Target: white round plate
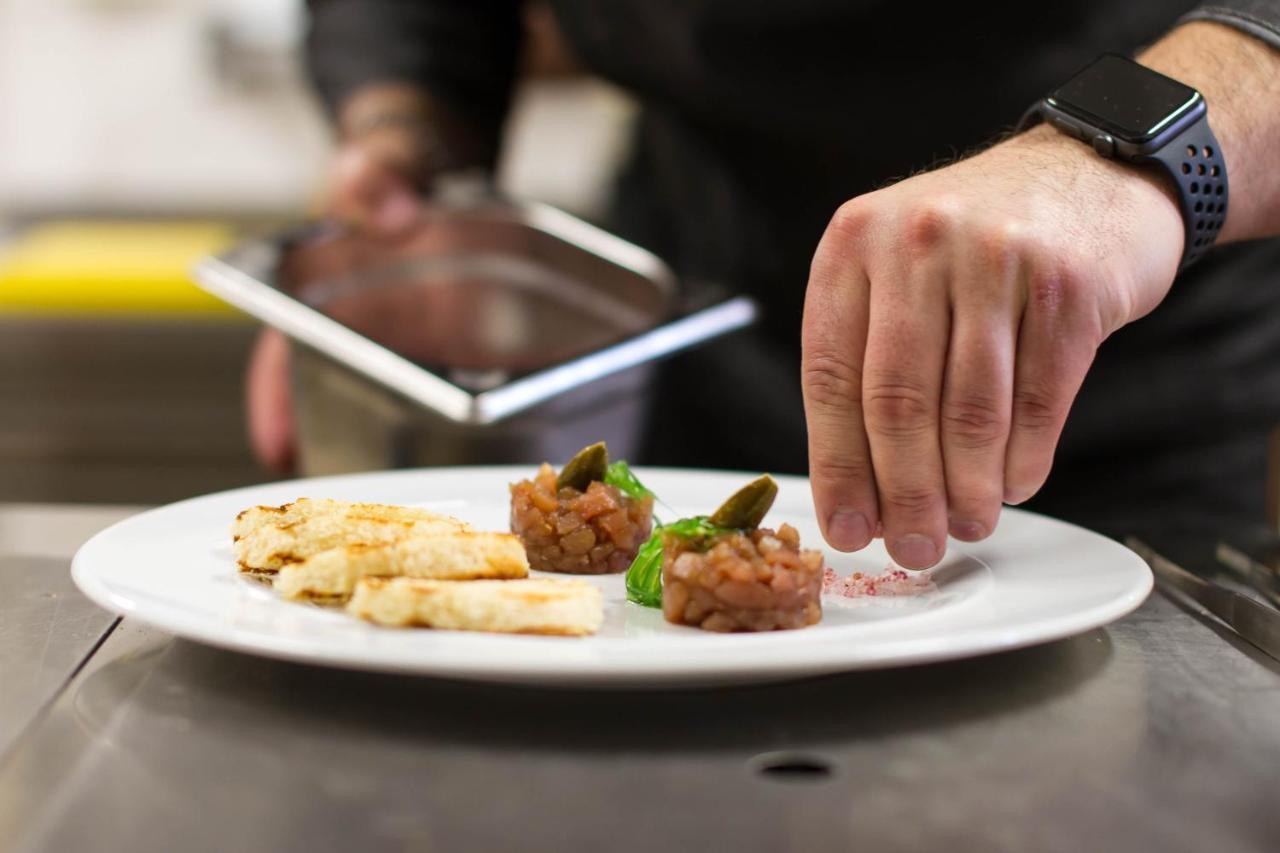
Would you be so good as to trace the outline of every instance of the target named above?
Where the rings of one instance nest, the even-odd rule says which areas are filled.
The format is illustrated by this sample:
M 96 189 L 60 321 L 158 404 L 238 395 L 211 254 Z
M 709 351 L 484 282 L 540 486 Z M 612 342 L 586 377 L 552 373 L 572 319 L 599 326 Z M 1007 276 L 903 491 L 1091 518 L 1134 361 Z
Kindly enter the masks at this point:
M 938 591 L 913 597 L 824 598 L 824 617 L 818 625 L 795 631 L 723 635 L 667 624 L 658 611 L 626 602 L 622 575 L 588 578 L 605 592 L 606 621 L 599 635 L 585 638 L 537 637 L 378 627 L 349 617 L 342 610 L 285 602 L 267 586 L 238 575 L 228 530 L 234 515 L 252 505 L 277 505 L 302 496 L 415 505 L 446 512 L 487 530 L 508 530 L 508 483 L 531 475 L 532 466 L 409 470 L 312 479 L 245 488 L 184 501 L 140 514 L 101 532 L 81 548 L 73 561 L 73 577 L 84 594 L 110 610 L 192 640 L 239 651 L 318 664 L 489 681 L 610 686 L 701 685 L 754 682 L 967 657 L 1054 640 L 1101 626 L 1135 609 L 1151 591 L 1152 575 L 1143 560 L 1116 542 L 1074 526 L 1018 510 L 1005 510 L 996 534 L 981 544 L 951 543 L 947 558 L 932 572 Z M 708 512 L 751 477 L 743 473 L 644 468 L 637 473 L 681 516 Z M 822 546 L 806 479 L 779 476 L 780 494 L 765 524 L 792 523 L 808 548 Z M 884 549 L 876 543 L 856 555 L 825 550 L 827 562 L 839 572 L 881 573 L 889 564 Z

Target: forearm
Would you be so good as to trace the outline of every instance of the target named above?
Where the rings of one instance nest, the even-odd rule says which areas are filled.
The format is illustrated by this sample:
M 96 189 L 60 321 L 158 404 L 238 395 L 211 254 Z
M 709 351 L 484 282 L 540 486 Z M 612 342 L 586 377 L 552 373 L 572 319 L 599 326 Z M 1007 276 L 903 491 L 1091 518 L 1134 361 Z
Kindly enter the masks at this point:
M 1140 62 L 1199 90 L 1208 102 L 1208 120 L 1222 147 L 1231 186 L 1231 202 L 1219 243 L 1280 235 L 1280 51 L 1254 36 L 1215 22 L 1195 21 L 1181 25 L 1136 57 Z

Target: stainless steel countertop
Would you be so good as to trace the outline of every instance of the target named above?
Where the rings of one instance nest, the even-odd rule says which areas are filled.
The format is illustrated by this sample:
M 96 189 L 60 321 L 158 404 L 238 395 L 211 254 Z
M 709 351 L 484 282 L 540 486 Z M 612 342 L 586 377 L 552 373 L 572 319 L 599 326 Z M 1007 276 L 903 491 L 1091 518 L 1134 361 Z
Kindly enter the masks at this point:
M 67 570 L 67 561 L 29 556 L 0 555 L 0 652 L 0 755 L 10 746 L 24 728 L 55 695 L 111 628 L 116 618 L 95 606 L 76 591 Z
M 0 756 L 64 685 L 115 623 L 115 617 L 93 605 L 75 589 L 68 571 L 69 560 L 78 545 L 97 531 L 137 510 L 130 507 L 103 507 L 18 504 L 0 504 Z
M 0 764 L 0 850 L 113 850 L 584 850 L 977 850 L 1274 850 L 1280 835 L 1280 665 L 1157 595 L 1131 616 L 1105 629 L 1040 647 L 965 661 L 768 686 L 688 692 L 602 692 L 523 689 L 338 671 L 255 658 L 175 640 L 123 620 Z M 770 774 L 759 768 L 784 759 L 826 772 Z

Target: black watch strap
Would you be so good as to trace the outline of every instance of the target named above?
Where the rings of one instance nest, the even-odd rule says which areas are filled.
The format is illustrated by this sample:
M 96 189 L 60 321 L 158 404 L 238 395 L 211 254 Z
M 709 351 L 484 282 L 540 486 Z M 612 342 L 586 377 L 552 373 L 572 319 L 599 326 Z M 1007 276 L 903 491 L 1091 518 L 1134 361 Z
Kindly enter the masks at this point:
M 1184 269 L 1199 258 L 1213 245 L 1225 221 L 1229 191 L 1226 164 L 1217 140 L 1210 127 L 1206 115 L 1166 144 L 1158 151 L 1139 161 L 1159 164 L 1176 183 L 1185 229 L 1184 251 L 1179 269 Z

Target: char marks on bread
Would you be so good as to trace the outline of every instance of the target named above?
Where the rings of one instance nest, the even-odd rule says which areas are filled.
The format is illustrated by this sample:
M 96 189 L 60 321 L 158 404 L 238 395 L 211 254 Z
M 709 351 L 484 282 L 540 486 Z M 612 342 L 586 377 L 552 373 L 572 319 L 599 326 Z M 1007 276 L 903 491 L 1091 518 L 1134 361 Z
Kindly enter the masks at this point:
M 344 601 L 350 596 L 360 578 L 371 576 L 403 576 L 446 580 L 517 579 L 528 576 L 528 563 L 524 548 L 517 537 L 508 533 L 454 531 L 439 535 L 413 535 L 387 545 L 353 544 L 330 549 L 281 567 L 274 585 L 286 598 L 333 602 Z
M 231 529 L 233 541 L 237 541 L 265 526 L 283 526 L 311 518 L 323 516 L 357 517 L 390 521 L 430 521 L 450 517 L 433 511 L 419 508 L 377 503 L 343 501 L 334 499 L 301 497 L 294 501 L 280 506 L 257 506 L 244 510 L 236 516 Z
M 273 575 L 284 565 L 299 562 L 327 550 L 354 545 L 377 545 L 390 544 L 409 537 L 452 534 L 471 530 L 469 525 L 451 517 L 434 514 L 414 520 L 405 520 L 382 516 L 370 517 L 339 514 L 309 516 L 293 522 L 263 524 L 234 543 L 235 555 L 242 571 Z
M 562 579 L 486 580 L 448 581 L 401 577 L 366 577 L 359 580 L 347 609 L 353 615 L 381 625 L 393 627 L 424 627 L 455 630 L 571 636 L 595 634 L 603 623 L 603 598 L 599 588 L 586 581 Z

